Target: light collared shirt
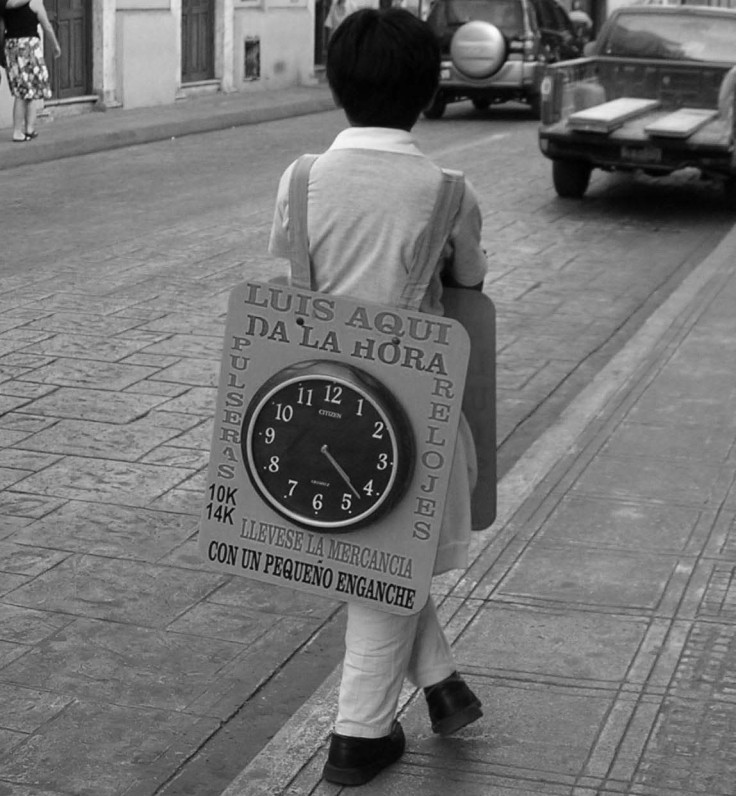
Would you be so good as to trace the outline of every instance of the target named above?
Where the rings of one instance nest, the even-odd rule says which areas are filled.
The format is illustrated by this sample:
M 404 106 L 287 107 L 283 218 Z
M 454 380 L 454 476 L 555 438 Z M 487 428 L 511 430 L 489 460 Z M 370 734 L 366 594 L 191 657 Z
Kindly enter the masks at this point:
M 395 307 L 414 269 L 423 265 L 418 261 L 443 178 L 441 169 L 422 153 L 411 133 L 394 129 L 354 127 L 341 131 L 329 149 L 314 162 L 309 179 L 307 225 L 313 289 Z M 476 458 L 472 437 L 465 418 L 461 416 L 450 475 L 434 569 L 435 574 L 467 565 L 471 525 L 470 493 L 476 479 Z M 488 265 L 481 244 L 481 216 L 474 190 L 466 179 L 463 198 L 445 251 L 431 274 L 425 292 L 411 308 L 442 315 L 440 269 L 448 256 L 450 273 L 460 285 L 474 286 L 483 280 Z M 288 259 L 290 253 L 288 197 L 292 165 L 283 174 L 279 187 L 269 248 L 273 255 Z
M 442 170 L 422 153 L 412 133 L 391 128 L 352 127 L 340 132 L 328 150 L 315 161 L 310 174 L 308 198 L 308 235 L 314 290 L 395 306 L 407 277 L 417 265 L 416 260 L 442 181 Z M 483 281 L 488 265 L 480 241 L 482 220 L 475 192 L 466 178 L 464 196 L 447 246 L 452 276 L 461 285 L 471 286 Z M 283 175 L 279 187 L 269 249 L 274 256 L 288 258 L 290 250 L 288 235 L 288 189 L 293 163 Z M 438 269 L 418 310 L 441 314 L 441 288 Z

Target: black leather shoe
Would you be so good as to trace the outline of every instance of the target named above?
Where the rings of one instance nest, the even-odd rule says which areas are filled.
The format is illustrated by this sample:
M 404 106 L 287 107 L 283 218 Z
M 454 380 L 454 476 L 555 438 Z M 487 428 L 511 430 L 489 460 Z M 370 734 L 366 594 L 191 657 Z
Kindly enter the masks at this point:
M 456 672 L 438 683 L 424 689 L 433 731 L 443 736 L 451 734 L 482 717 L 481 703 L 459 674 Z
M 405 738 L 401 724 L 394 720 L 390 735 L 375 739 L 359 738 L 332 733 L 328 757 L 323 770 L 323 777 L 330 782 L 345 785 L 361 785 L 368 782 L 382 770 L 398 760 L 403 754 L 405 747 Z

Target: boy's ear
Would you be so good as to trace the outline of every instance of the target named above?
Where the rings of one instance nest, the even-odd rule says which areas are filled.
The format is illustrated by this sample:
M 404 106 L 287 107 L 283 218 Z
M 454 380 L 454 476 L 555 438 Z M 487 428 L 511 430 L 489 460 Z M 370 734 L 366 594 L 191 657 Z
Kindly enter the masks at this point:
M 336 107 L 341 109 L 342 105 L 338 98 L 335 94 L 331 87 L 330 89 L 331 95 Z

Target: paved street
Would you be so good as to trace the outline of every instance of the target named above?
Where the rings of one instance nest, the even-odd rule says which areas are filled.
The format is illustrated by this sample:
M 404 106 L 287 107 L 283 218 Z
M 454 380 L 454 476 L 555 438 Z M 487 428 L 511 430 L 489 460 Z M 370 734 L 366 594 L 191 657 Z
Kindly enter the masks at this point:
M 3 185 L 11 185 L 0 228 L 0 679 L 0 784 L 12 796 L 128 796 L 218 794 L 324 679 L 340 656 L 341 606 L 210 572 L 196 556 L 195 537 L 209 447 L 223 320 L 228 291 L 244 278 L 266 278 L 276 271 L 264 255 L 277 177 L 301 150 L 321 151 L 342 125 L 341 113 L 329 112 L 2 171 Z M 457 105 L 438 123 L 422 122 L 416 132 L 424 149 L 444 166 L 464 169 L 480 193 L 491 272 L 485 288 L 498 307 L 500 475 L 508 473 L 521 455 L 719 242 L 733 222 L 716 193 L 687 174 L 661 183 L 596 175 L 584 203 L 560 201 L 552 192 L 550 166 L 536 150 L 536 127 L 525 112 L 499 108 L 483 115 Z

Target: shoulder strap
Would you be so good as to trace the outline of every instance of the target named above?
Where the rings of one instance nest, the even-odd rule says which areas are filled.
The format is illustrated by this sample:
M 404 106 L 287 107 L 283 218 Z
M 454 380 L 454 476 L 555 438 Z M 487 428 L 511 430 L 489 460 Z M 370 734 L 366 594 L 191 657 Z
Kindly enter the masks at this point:
M 308 290 L 312 290 L 312 277 L 307 225 L 309 172 L 318 155 L 303 155 L 296 161 L 292 171 L 289 187 L 289 233 L 291 272 L 291 284 L 295 287 Z
M 464 176 L 462 172 L 446 169 L 442 169 L 443 178 L 422 245 L 417 255 L 413 269 L 401 295 L 399 307 L 417 309 L 424 295 L 450 235 L 464 195 Z
M 415 261 L 415 265 L 403 289 L 398 306 L 402 308 L 417 308 L 427 288 L 450 234 L 464 194 L 464 175 L 458 171 L 443 169 L 441 185 L 423 241 Z M 312 276 L 307 227 L 309 172 L 318 155 L 303 155 L 294 163 L 289 186 L 289 232 L 291 271 L 291 284 L 297 288 L 312 290 Z

